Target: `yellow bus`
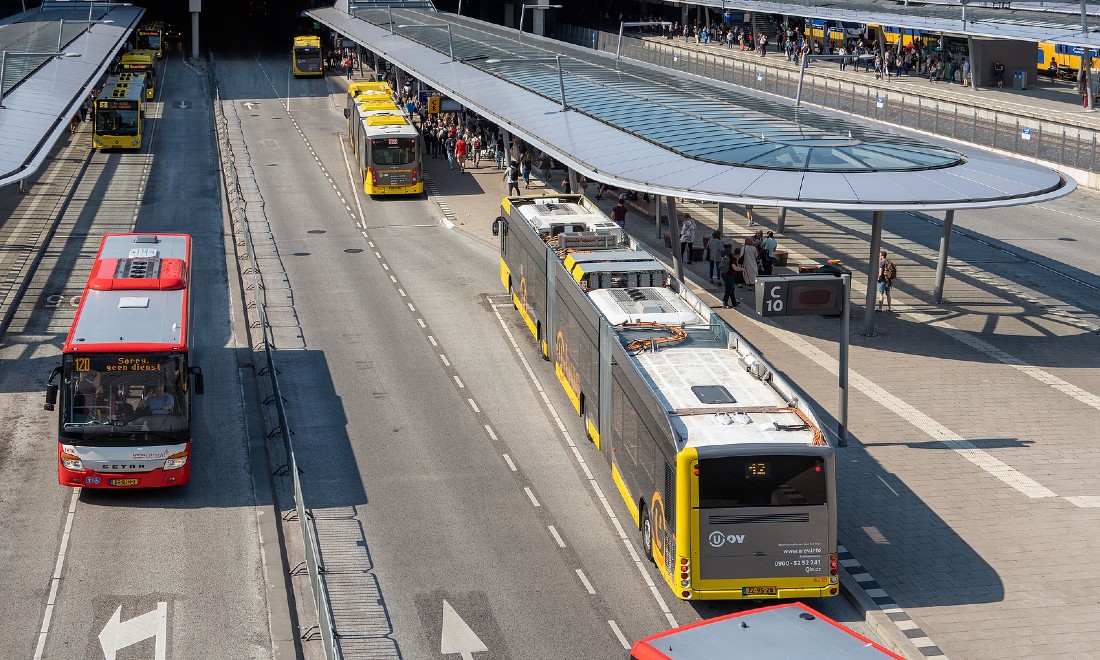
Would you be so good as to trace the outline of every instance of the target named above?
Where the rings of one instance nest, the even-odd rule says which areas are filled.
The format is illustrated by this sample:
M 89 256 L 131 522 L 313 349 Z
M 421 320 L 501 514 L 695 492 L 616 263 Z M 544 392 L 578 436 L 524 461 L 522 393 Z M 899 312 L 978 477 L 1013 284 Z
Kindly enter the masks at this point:
M 156 68 L 156 55 L 154 51 L 148 50 L 135 50 L 128 51 L 121 57 L 118 69 L 119 73 L 139 73 L 145 75 L 145 99 L 153 99 L 155 95 L 157 75 Z
M 163 57 L 163 40 L 164 34 L 163 25 L 159 22 L 152 22 L 141 25 L 136 32 L 136 49 L 152 51 L 158 59 Z
M 291 71 L 294 76 L 324 76 L 324 64 L 320 37 L 309 35 L 311 36 L 298 36 L 293 39 L 291 63 Z
M 610 468 L 612 477 L 640 533 L 640 547 L 678 598 L 686 600 L 768 600 L 831 597 L 839 593 L 835 455 L 805 397 L 690 289 L 584 196 L 562 194 L 544 197 L 505 197 L 492 233 L 500 239 L 500 278 L 544 356 L 550 361 L 574 412 Z
M 109 77 L 94 104 L 93 121 L 93 149 L 131 149 L 136 150 L 141 148 L 143 127 L 144 75 L 124 74 L 130 78 L 125 81 L 116 76 Z

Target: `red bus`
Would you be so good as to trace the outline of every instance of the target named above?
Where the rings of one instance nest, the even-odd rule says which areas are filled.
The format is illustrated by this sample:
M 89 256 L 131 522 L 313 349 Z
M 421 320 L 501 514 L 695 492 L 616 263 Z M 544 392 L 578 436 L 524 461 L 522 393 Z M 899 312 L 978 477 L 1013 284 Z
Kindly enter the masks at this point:
M 697 622 L 650 636 L 635 643 L 631 651 L 631 660 L 727 660 L 739 658 L 758 660 L 777 660 L 793 658 L 827 658 L 831 660 L 903 660 L 905 659 L 801 603 L 795 602 L 740 612 Z
M 63 350 L 62 363 L 48 378 L 45 409 L 54 411 L 60 389 L 58 425 L 58 467 L 60 484 L 73 487 L 108 488 L 179 486 L 189 482 L 191 445 L 191 395 L 203 393 L 202 370 L 189 364 L 191 303 L 189 284 L 191 237 L 184 234 L 115 234 L 103 237 Z

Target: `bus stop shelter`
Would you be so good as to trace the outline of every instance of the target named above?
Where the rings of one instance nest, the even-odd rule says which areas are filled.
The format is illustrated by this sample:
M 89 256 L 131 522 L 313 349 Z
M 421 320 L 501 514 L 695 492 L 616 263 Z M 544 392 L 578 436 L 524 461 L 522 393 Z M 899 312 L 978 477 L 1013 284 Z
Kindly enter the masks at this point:
M 949 145 L 894 128 L 853 122 L 841 115 L 795 108 L 790 102 L 723 83 L 686 77 L 660 68 L 532 35 L 464 17 L 427 10 L 349 6 L 346 0 L 331 8 L 309 10 L 310 16 L 555 158 L 576 172 L 608 184 L 667 197 L 671 234 L 679 234 L 674 199 L 678 197 L 728 204 L 873 212 L 866 309 L 873 308 L 878 253 L 886 211 L 947 212 L 938 284 L 942 289 L 952 217 L 955 210 L 1023 205 L 1064 196 L 1075 188 L 1075 181 L 1048 168 L 963 145 Z M 864 334 L 874 334 L 874 314 L 864 314 Z M 674 269 L 682 275 L 678 252 L 673 250 Z

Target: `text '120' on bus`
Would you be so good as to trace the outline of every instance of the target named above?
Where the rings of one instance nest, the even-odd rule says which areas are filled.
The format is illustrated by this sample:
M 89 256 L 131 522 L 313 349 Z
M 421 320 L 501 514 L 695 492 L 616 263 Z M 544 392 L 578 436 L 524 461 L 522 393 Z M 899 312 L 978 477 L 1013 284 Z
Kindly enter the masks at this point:
M 407 116 L 395 103 L 392 90 L 386 82 L 365 82 L 349 84 L 345 115 L 348 119 L 349 138 L 354 154 L 357 169 L 364 182 L 364 191 L 369 195 L 401 195 L 420 194 L 423 190 L 420 135 Z
M 838 593 L 834 450 L 825 439 L 813 411 L 753 347 L 591 202 L 580 195 L 505 198 L 492 231 L 500 238 L 500 278 L 589 433 L 611 467 L 613 479 L 640 531 L 641 546 L 675 594 L 682 599 L 778 599 L 828 597 Z
M 192 395 L 203 393 L 202 371 L 191 362 L 190 236 L 179 234 L 124 234 L 104 236 L 62 352 L 62 362 L 48 379 L 45 409 L 54 410 L 60 394 L 58 421 L 58 481 L 64 486 L 101 488 L 163 487 L 187 484 L 190 475 Z

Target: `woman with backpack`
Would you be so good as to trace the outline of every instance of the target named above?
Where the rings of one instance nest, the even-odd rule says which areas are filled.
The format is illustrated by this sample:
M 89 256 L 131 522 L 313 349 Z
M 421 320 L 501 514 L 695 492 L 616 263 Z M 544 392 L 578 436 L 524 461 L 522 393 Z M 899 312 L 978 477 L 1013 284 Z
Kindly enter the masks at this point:
M 876 287 L 877 291 L 876 300 L 876 307 L 875 311 L 881 311 L 884 301 L 888 311 L 892 311 L 891 293 L 892 283 L 896 276 L 896 266 L 887 258 L 887 250 L 880 250 L 880 255 Z
M 734 307 L 740 304 L 736 299 L 735 290 L 737 283 L 738 273 L 743 271 L 743 267 L 736 262 L 741 258 L 740 249 L 734 251 L 731 244 L 723 244 L 723 257 L 719 263 L 719 267 L 724 284 L 724 290 L 722 302 L 724 308 L 729 308 Z

